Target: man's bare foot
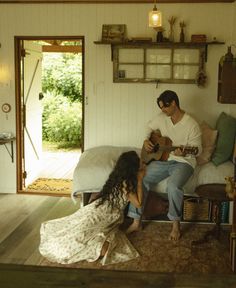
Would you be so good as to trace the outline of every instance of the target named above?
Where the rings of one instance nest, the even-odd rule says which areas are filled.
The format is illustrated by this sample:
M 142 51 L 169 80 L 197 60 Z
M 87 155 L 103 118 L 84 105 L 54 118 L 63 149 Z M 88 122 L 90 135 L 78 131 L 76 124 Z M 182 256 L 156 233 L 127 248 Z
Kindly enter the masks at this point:
M 179 240 L 181 236 L 180 227 L 180 222 L 178 221 L 173 221 L 172 231 L 171 232 L 169 236 L 169 240 L 173 240 L 175 241 Z
M 109 246 L 109 242 L 107 241 L 105 241 L 102 247 L 99 259 L 100 259 L 105 256 L 105 255 L 107 251 Z
M 133 232 L 142 230 L 142 225 L 140 219 L 134 219 L 132 224 L 127 228 L 126 233 L 127 234 L 129 234 Z

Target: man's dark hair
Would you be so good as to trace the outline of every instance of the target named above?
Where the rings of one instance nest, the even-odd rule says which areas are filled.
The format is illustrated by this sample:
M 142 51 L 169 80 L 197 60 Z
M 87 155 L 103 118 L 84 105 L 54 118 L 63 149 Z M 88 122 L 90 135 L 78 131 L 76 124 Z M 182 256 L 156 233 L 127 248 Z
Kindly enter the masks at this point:
M 157 99 L 157 103 L 160 109 L 160 101 L 164 103 L 162 104 L 166 107 L 169 107 L 172 101 L 175 101 L 176 104 L 179 109 L 179 99 L 177 95 L 174 91 L 168 90 L 164 91 Z

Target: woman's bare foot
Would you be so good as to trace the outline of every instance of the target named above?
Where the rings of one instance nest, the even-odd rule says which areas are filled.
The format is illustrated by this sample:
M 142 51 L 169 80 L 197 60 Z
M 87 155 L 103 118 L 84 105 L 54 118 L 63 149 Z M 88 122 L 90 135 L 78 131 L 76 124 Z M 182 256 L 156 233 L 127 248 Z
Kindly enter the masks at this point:
M 142 230 L 142 226 L 141 221 L 140 219 L 134 219 L 132 224 L 130 225 L 126 231 L 126 234 L 129 234 L 133 232 Z
M 109 242 L 107 241 L 105 241 L 103 245 L 101 251 L 99 259 L 100 257 L 100 259 L 105 256 L 105 255 L 107 251 L 109 246 Z
M 173 221 L 172 231 L 171 232 L 169 236 L 169 240 L 173 240 L 175 241 L 179 240 L 181 236 L 180 227 L 180 222 L 178 221 Z

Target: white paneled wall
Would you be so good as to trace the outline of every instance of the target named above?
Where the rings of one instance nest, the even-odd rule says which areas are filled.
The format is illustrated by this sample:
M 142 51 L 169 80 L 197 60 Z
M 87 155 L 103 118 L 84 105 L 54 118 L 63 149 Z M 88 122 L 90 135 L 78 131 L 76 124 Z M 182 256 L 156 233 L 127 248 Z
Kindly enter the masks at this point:
M 85 148 L 101 145 L 136 146 L 140 147 L 143 140 L 145 123 L 158 112 L 156 101 L 157 96 L 166 89 L 174 89 L 180 97 L 182 108 L 193 114 L 199 121 L 203 119 L 213 126 L 218 115 L 222 111 L 236 115 L 236 105 L 217 104 L 217 82 L 218 64 L 220 57 L 226 53 L 227 44 L 236 42 L 236 3 L 218 3 L 182 4 L 158 4 L 158 8 L 162 10 L 166 37 L 168 30 L 168 19 L 171 15 L 178 17 L 178 22 L 183 20 L 187 23 L 186 32 L 186 41 L 190 39 L 191 34 L 202 33 L 207 34 L 209 42 L 215 37 L 220 41 L 225 41 L 226 45 L 218 46 L 209 46 L 206 67 L 208 78 L 207 88 L 199 88 L 195 85 L 189 84 L 178 85 L 162 84 L 156 88 L 155 84 L 113 84 L 112 79 L 112 73 L 111 50 L 109 46 L 95 45 L 93 41 L 101 39 L 102 24 L 127 24 L 128 37 L 147 36 L 155 37 L 155 31 L 147 26 L 147 14 L 153 8 L 153 4 L 4 4 L 0 4 L 0 42 L 3 46 L 0 50 L 0 69 L 5 71 L 4 81 L 11 84 L 7 87 L 0 87 L 0 105 L 5 102 L 12 104 L 13 110 L 8 119 L 0 111 L 0 131 L 10 131 L 15 133 L 15 126 L 14 47 L 14 36 L 26 35 L 37 36 L 61 36 L 68 35 L 85 36 L 85 96 L 87 100 L 85 107 Z M 2 147 L 0 147 L 0 157 L 1 161 L 0 174 L 0 192 L 16 192 L 16 166 L 10 162 L 9 157 Z M 175 29 L 175 38 L 177 42 L 180 30 L 177 22 Z

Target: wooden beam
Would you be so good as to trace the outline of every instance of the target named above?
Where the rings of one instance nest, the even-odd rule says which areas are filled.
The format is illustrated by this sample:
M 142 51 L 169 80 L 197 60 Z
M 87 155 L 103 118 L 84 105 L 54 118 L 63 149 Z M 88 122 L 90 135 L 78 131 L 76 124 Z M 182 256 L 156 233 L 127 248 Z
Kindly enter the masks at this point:
M 42 52 L 54 52 L 67 53 L 65 52 L 72 53 L 82 53 L 82 47 L 80 46 L 71 46 L 67 45 L 69 46 L 52 45 L 43 45 L 42 48 Z
M 119 3 L 153 3 L 153 0 L 0 0 L 0 4 L 6 3 L 11 4 L 22 4 L 26 3 L 30 4 L 41 3 L 47 4 L 48 3 L 71 3 L 77 4 L 75 3 L 82 4 L 93 4 L 93 3 L 97 4 L 101 4 L 108 3 L 106 4 Z M 236 1 L 236 0 L 158 0 L 158 3 L 231 3 Z
M 171 287 L 175 288 L 180 287 L 191 287 L 196 288 L 213 287 L 217 288 L 228 287 L 235 287 L 236 280 L 235 275 L 231 274 L 186 274 L 173 272 L 171 273 L 161 273 L 130 271 L 116 271 L 92 269 L 83 269 L 60 267 L 35 266 L 29 265 L 6 264 L 0 263 L 0 283 L 1 287 L 13 288 L 17 287 L 32 288 L 65 287 L 69 288 L 84 287 L 102 287 L 106 288 L 111 287 L 120 287 L 124 288 L 133 287 L 140 288 L 147 287 L 154 288 Z

